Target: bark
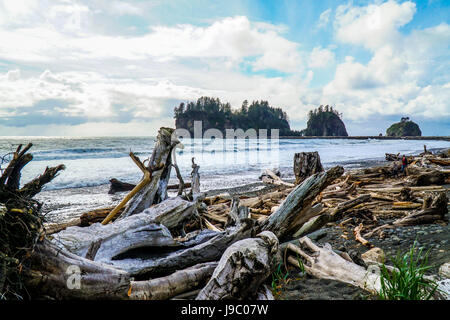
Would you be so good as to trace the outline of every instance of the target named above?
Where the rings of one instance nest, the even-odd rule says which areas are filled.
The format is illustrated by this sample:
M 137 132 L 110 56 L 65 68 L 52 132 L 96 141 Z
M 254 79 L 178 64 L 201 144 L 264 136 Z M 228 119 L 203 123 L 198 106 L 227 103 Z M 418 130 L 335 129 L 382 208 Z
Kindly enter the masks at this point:
M 349 200 L 339 204 L 330 214 L 330 215 L 335 221 L 341 218 L 343 213 L 360 204 L 371 201 L 371 195 L 367 194 L 365 194 L 353 199 Z
M 305 179 L 314 174 L 324 171 L 322 164 L 321 165 L 320 157 L 317 151 L 315 152 L 306 152 L 296 153 L 294 156 L 294 172 L 296 179 L 295 184 L 299 184 L 305 180 Z
M 196 208 L 195 204 L 181 199 L 177 197 L 163 202 L 143 211 L 143 212 L 115 222 L 114 224 L 102 225 L 97 223 L 85 228 L 79 227 L 70 227 L 65 230 L 53 235 L 53 242 L 63 246 L 71 252 L 85 258 L 90 248 L 97 247 L 94 254 L 91 255 L 91 260 L 108 262 L 120 255 L 125 253 L 130 250 L 146 247 L 177 246 L 168 228 L 177 228 L 184 221 L 196 213 Z
M 180 142 L 177 140 L 172 140 L 172 134 L 175 129 L 167 128 L 161 128 L 158 133 L 157 139 L 148 166 L 144 169 L 150 173 L 150 181 L 144 184 L 140 190 L 129 200 L 125 210 L 120 217 L 121 219 L 141 212 L 152 205 L 159 203 L 167 198 L 167 189 L 170 176 L 171 166 L 171 157 L 172 149 Z
M 278 249 L 278 240 L 273 233 L 265 231 L 254 238 L 239 241 L 230 246 L 223 254 L 210 280 L 197 296 L 196 300 L 224 300 L 233 299 L 240 300 L 247 299 L 256 293 L 272 271 L 272 264 L 273 258 Z
M 192 163 L 191 182 L 192 180 L 191 185 L 190 198 L 192 198 L 196 202 L 197 198 L 201 197 L 200 188 L 200 181 L 199 168 L 201 167 L 194 163 L 194 158 L 192 158 Z
M 343 174 L 344 170 L 341 166 L 337 166 L 325 172 L 315 174 L 304 181 L 293 190 L 282 203 L 277 211 L 272 214 L 269 218 L 262 223 L 261 230 L 270 231 L 274 233 L 279 239 L 286 238 L 296 231 L 313 216 L 308 214 L 311 204 L 316 197 L 322 191 L 337 178 Z
M 231 245 L 237 241 L 251 237 L 254 233 L 253 226 L 249 220 L 249 224 L 245 223 L 237 227 L 231 227 L 222 232 L 217 232 L 209 230 L 204 230 L 188 241 L 181 242 L 177 240 L 175 245 L 171 246 L 160 246 L 157 251 L 156 248 L 143 248 L 143 250 L 131 252 L 119 259 L 108 261 L 112 265 L 128 272 L 133 275 L 143 275 L 152 277 L 166 275 L 177 270 L 186 268 L 194 265 L 200 263 L 215 261 L 219 260 L 224 251 Z
M 25 275 L 25 285 L 33 297 L 42 297 L 47 295 L 57 299 L 127 299 L 127 293 L 130 283 L 130 277 L 126 272 L 113 268 L 105 264 L 92 261 L 71 253 L 46 240 L 36 245 L 28 261 L 31 265 L 30 269 L 27 269 Z
M 377 270 L 375 266 L 371 266 L 367 269 L 350 261 L 335 253 L 329 244 L 326 244 L 322 247 L 316 246 L 308 237 L 304 237 L 298 240 L 298 245 L 290 243 L 287 246 L 288 249 L 300 257 L 303 263 L 302 266 L 307 273 L 319 278 L 335 280 L 350 284 L 371 292 L 376 294 L 381 288 L 379 272 L 372 272 Z M 301 267 L 297 259 L 291 256 L 287 259 L 290 263 L 298 267 Z
M 422 224 L 427 223 L 433 223 L 437 221 L 445 220 L 445 216 L 448 212 L 447 204 L 448 200 L 446 195 L 443 191 L 434 196 L 431 203 L 429 207 L 423 209 L 413 213 L 403 218 L 395 220 L 392 225 L 399 226 L 405 226 Z
M 194 290 L 205 285 L 213 273 L 218 264 L 217 262 L 209 262 L 207 263 L 202 263 L 183 270 L 178 271 L 166 277 L 152 279 L 147 281 L 132 281 L 129 293 L 130 299 L 137 300 L 163 300 L 172 298 L 182 293 Z

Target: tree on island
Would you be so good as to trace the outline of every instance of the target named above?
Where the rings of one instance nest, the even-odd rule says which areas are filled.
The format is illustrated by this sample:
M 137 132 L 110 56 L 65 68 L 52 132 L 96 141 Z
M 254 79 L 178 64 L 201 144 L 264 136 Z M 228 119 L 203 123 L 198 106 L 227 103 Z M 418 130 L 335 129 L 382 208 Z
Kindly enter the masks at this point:
M 411 121 L 409 117 L 402 117 L 400 121 L 400 122 L 392 124 L 386 131 L 386 135 L 392 137 L 417 136 L 421 136 L 421 131 L 418 125 L 412 121 Z
M 342 120 L 342 113 L 340 113 L 331 106 L 327 105 L 325 106 L 321 105 L 317 108 L 309 111 L 308 116 L 307 128 L 300 132 L 302 136 L 348 136 L 345 126 Z
M 257 131 L 260 129 L 279 129 L 280 136 L 292 135 L 287 114 L 280 108 L 271 107 L 267 101 L 254 101 L 249 105 L 248 101 L 244 100 L 240 109 L 233 110 L 230 103 L 222 103 L 218 98 L 206 97 L 201 97 L 195 102 L 180 103 L 174 110 L 174 115 L 176 128 L 182 128 L 187 129 L 193 136 L 194 125 L 194 121 L 202 121 L 202 130 L 205 131 L 211 128 L 217 129 L 224 133 L 226 129 L 242 129 L 245 131 L 249 129 L 254 129 Z

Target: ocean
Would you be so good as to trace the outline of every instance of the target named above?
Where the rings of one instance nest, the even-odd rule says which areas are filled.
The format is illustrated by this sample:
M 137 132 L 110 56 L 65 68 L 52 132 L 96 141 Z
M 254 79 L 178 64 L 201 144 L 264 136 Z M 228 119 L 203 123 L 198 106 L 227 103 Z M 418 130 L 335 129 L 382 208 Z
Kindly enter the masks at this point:
M 32 142 L 33 146 L 30 151 L 33 155 L 33 160 L 22 170 L 22 184 L 44 172 L 46 166 L 65 165 L 66 169 L 47 185 L 37 198 L 45 203 L 45 208 L 51 220 L 65 219 L 87 210 L 116 203 L 122 198 L 124 194 L 108 195 L 109 179 L 115 178 L 125 182 L 137 183 L 142 175 L 129 156 L 131 150 L 143 160 L 150 156 L 154 145 L 155 137 L 89 137 L 85 138 L 63 137 L 0 137 L 0 155 L 6 155 L 15 150 L 18 144 Z M 327 168 L 337 164 L 343 165 L 347 169 L 360 167 L 370 162 L 382 161 L 386 153 L 399 153 L 407 155 L 420 153 L 425 143 L 428 150 L 450 148 L 450 141 L 392 140 L 314 139 L 246 140 L 227 141 L 223 140 L 209 141 L 193 139 L 188 141 L 182 141 L 185 149 L 176 149 L 176 160 L 185 181 L 190 181 L 191 157 L 200 166 L 201 186 L 202 191 L 238 186 L 258 181 L 261 170 L 278 168 L 285 179 L 293 178 L 292 166 L 294 154 L 303 151 L 318 151 L 323 165 Z M 171 183 L 177 183 L 174 170 L 171 176 Z M 1 166 L 3 170 L 8 163 L 4 162 Z

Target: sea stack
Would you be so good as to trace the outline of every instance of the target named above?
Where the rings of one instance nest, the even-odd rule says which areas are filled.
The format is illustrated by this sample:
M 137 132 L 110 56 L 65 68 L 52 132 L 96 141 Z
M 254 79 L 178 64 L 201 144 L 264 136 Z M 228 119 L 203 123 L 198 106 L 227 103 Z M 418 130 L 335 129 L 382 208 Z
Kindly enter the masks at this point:
M 421 136 L 421 131 L 418 125 L 409 119 L 409 117 L 402 117 L 400 122 L 392 124 L 386 131 L 386 135 L 392 137 L 418 136 Z
M 321 105 L 320 107 L 316 109 L 309 112 L 309 119 L 307 123 L 307 128 L 301 131 L 303 136 L 348 136 L 345 125 L 341 118 L 343 116 L 339 112 L 328 105 L 324 106 Z

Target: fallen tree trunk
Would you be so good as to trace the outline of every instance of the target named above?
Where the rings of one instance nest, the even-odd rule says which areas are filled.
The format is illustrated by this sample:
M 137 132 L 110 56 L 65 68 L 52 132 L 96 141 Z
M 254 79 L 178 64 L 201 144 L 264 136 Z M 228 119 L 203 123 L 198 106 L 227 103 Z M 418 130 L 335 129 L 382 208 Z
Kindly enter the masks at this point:
M 272 271 L 272 264 L 273 258 L 278 249 L 278 240 L 273 233 L 265 231 L 253 238 L 239 241 L 230 246 L 223 254 L 210 280 L 197 296 L 196 300 L 217 300 L 236 299 L 240 300 L 247 299 L 255 295 L 255 294 Z
M 47 295 L 54 298 L 63 300 L 66 299 L 127 299 L 127 291 L 129 290 L 130 278 L 126 272 L 113 268 L 105 264 L 96 262 L 90 260 L 71 253 L 46 240 L 36 245 L 28 261 L 31 265 L 30 269 L 25 271 L 25 285 L 33 297 L 42 297 Z
M 196 213 L 196 205 L 177 197 L 163 202 L 143 211 L 143 212 L 104 226 L 97 223 L 87 227 L 70 227 L 65 230 L 53 235 L 53 243 L 62 245 L 71 252 L 83 257 L 85 257 L 89 254 L 91 259 L 95 261 L 102 261 L 106 262 L 130 250 L 144 247 L 161 246 L 175 246 L 177 245 L 168 229 L 179 228 L 181 223 Z
M 325 172 L 315 174 L 304 181 L 293 190 L 282 203 L 277 211 L 272 214 L 268 219 L 264 221 L 260 227 L 261 230 L 273 232 L 279 239 L 281 239 L 289 236 L 296 231 L 311 218 L 314 213 L 308 210 L 316 196 L 337 178 L 343 174 L 344 170 L 341 166 L 336 166 Z
M 218 264 L 217 262 L 210 262 L 206 263 L 202 263 L 183 270 L 178 271 L 166 277 L 152 279 L 147 281 L 132 281 L 129 293 L 130 299 L 137 300 L 162 300 L 169 299 L 185 292 L 191 291 L 197 288 L 204 286 L 210 278 Z

